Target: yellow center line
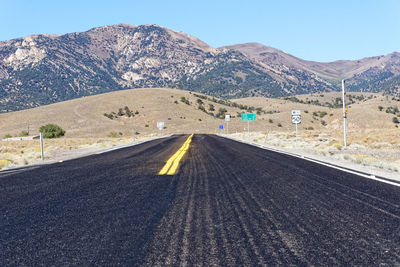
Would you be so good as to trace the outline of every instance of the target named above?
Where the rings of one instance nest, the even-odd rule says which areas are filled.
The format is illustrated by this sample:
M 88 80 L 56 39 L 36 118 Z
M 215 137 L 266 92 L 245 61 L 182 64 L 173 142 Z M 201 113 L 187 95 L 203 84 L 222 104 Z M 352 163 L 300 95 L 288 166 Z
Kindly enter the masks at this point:
M 164 166 L 159 172 L 158 174 L 161 175 L 175 175 L 178 168 L 180 160 L 182 159 L 186 152 L 189 148 L 193 135 L 192 133 L 181 147 L 174 155 L 170 157 Z

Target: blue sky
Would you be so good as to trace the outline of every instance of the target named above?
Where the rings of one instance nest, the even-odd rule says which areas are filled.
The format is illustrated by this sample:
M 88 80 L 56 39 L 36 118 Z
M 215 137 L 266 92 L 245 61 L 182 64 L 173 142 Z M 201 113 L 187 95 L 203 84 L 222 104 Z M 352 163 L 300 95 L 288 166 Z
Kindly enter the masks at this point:
M 400 52 L 400 1 L 396 0 L 320 0 L 311 1 L 303 0 L 259 1 L 255 0 L 237 1 L 213 0 L 189 1 L 150 1 L 129 1 L 123 0 L 105 1 L 99 0 L 95 1 L 73 0 L 66 1 L 16 0 L 0 0 L 0 37 L 2 41 L 39 33 L 49 33 L 60 34 L 87 30 L 94 27 L 122 23 L 137 25 L 148 24 L 156 24 L 193 35 L 214 47 L 249 42 L 257 42 L 283 50 L 300 58 L 325 62 L 342 59 L 358 59 L 363 57 L 387 54 L 396 51 Z

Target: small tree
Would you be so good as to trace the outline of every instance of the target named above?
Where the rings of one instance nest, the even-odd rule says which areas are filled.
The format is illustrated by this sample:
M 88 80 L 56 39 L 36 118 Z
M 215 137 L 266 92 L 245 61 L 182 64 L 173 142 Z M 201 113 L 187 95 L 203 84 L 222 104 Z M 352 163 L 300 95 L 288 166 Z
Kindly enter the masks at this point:
M 125 109 L 125 113 L 128 117 L 132 117 L 133 116 L 133 112 L 130 110 L 128 106 L 125 106 L 124 109 Z
M 41 126 L 39 130 L 43 135 L 44 138 L 57 138 L 65 135 L 65 131 L 59 126 L 54 124 L 46 124 L 48 125 Z

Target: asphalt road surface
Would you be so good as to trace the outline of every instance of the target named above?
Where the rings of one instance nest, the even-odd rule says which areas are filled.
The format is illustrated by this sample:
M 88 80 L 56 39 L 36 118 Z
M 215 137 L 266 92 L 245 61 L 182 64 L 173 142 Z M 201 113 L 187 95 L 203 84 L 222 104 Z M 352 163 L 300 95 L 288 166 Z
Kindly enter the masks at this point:
M 98 265 L 151 266 L 256 266 L 260 265 L 333 266 L 343 265 L 358 266 L 400 266 L 400 187 L 368 179 L 300 159 L 211 135 L 194 135 L 187 153 L 183 157 L 176 175 L 156 175 L 167 161 L 187 139 L 187 135 L 166 138 L 102 154 L 16 172 L 0 173 L 0 266 L 61 266 L 66 265 L 89 266 Z

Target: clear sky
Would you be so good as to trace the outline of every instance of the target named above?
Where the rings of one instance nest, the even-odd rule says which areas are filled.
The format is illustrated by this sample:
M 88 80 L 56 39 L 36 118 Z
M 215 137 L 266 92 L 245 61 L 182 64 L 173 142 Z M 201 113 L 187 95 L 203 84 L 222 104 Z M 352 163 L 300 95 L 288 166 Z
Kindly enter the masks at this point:
M 357 59 L 369 56 L 385 55 L 394 51 L 400 52 L 400 0 L 284 0 L 244 0 L 240 1 L 214 0 L 183 1 L 165 0 L 142 0 L 138 1 L 118 0 L 109 1 L 97 0 L 0 0 L 0 37 L 2 41 L 34 34 L 45 33 L 59 34 L 82 31 L 95 27 L 123 23 L 135 25 L 155 24 L 195 36 L 214 47 L 249 42 L 257 42 L 280 49 L 300 58 L 325 62 L 342 59 Z

